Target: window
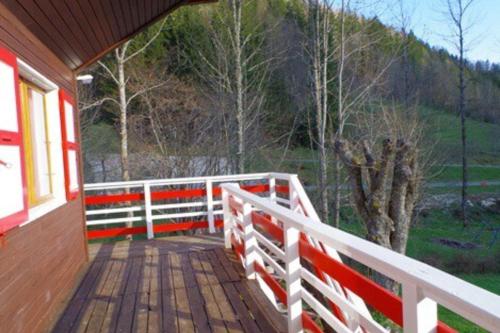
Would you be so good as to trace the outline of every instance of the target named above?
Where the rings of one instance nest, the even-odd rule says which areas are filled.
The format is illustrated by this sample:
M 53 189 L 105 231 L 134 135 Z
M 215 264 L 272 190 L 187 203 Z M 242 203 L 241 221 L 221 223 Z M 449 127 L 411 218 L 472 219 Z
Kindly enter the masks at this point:
M 21 80 L 20 86 L 23 124 L 26 171 L 28 190 L 28 201 L 30 207 L 36 206 L 52 198 L 53 188 L 52 181 L 49 134 L 48 135 L 49 127 L 45 99 L 45 92 L 41 89 L 26 81 Z
M 28 206 L 25 188 L 26 190 L 24 154 L 22 126 L 19 98 L 18 79 L 18 69 L 16 57 L 7 50 L 0 48 L 0 99 L 1 103 L 0 120 L 0 234 L 1 234 L 25 221 L 28 217 Z
M 60 107 L 61 117 L 61 125 L 63 148 L 63 154 L 65 171 L 66 195 L 68 201 L 73 200 L 78 196 L 79 190 L 78 163 L 78 156 L 79 146 L 76 140 L 76 134 L 74 125 L 75 113 L 74 101 L 70 95 L 63 90 L 59 90 Z

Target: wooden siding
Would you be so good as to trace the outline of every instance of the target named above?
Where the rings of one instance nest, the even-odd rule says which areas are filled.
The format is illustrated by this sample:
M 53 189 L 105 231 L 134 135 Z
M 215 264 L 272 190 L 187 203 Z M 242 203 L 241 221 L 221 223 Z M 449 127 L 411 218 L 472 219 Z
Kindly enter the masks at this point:
M 79 278 L 87 261 L 85 238 L 82 229 L 83 216 L 80 199 L 63 206 L 35 221 L 22 227 L 11 230 L 5 236 L 3 245 L 0 249 L 0 279 L 1 283 L 0 294 L 0 326 L 2 332 L 43 332 L 47 330 L 57 317 Z
M 1 3 L 0 4 L 0 47 L 5 47 L 15 54 L 24 61 L 43 74 L 55 83 L 69 92 L 74 92 L 73 79 L 73 72 L 33 34 Z
M 58 317 L 87 263 L 87 256 L 84 226 L 83 201 L 80 195 L 77 199 L 24 226 L 9 230 L 0 241 L 0 332 L 46 332 Z M 75 95 L 74 75 L 71 69 L 63 62 L 7 9 L 0 2 L 0 47 L 8 49 L 43 75 L 71 94 Z
M 204 0 L 147 0 L 132 0 L 128 1 L 116 0 L 85 0 L 79 1 L 57 0 L 0 0 L 28 29 L 36 35 L 38 39 L 52 50 L 58 58 L 73 70 L 79 70 L 99 58 L 106 53 L 181 5 L 208 2 Z

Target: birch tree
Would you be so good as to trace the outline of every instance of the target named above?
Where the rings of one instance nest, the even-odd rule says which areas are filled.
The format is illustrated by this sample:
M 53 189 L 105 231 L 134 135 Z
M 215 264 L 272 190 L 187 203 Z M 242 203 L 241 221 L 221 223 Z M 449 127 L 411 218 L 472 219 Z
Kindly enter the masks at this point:
M 323 221 L 328 221 L 329 212 L 328 191 L 328 166 L 326 140 L 329 103 L 328 99 L 329 95 L 328 89 L 328 85 L 331 79 L 331 74 L 329 71 L 329 66 L 332 62 L 332 50 L 331 35 L 332 29 L 331 20 L 333 1 L 326 0 L 322 1 L 314 0 L 308 0 L 307 4 L 309 12 L 309 23 L 310 35 L 309 42 L 306 47 L 311 60 L 311 72 L 313 99 L 313 106 L 315 121 L 315 127 L 314 142 L 318 151 L 318 160 L 319 166 L 318 181 L 319 193 L 320 215 Z
M 207 45 L 196 45 L 196 41 L 190 43 L 199 50 L 196 55 L 196 70 L 199 76 L 210 89 L 208 96 L 224 115 L 224 120 L 226 128 L 225 135 L 228 147 L 228 155 L 233 161 L 233 172 L 245 173 L 249 157 L 249 150 L 251 144 L 255 145 L 259 138 L 257 126 L 264 115 L 265 89 L 274 57 L 265 57 L 266 38 L 268 31 L 263 22 L 258 23 L 252 18 L 244 16 L 251 6 L 257 6 L 257 1 L 229 0 L 220 3 L 218 9 L 208 23 L 208 40 Z
M 466 64 L 465 54 L 466 50 L 466 38 L 470 32 L 471 24 L 469 18 L 472 5 L 475 3 L 475 0 L 446 0 L 446 13 L 452 27 L 453 43 L 458 53 L 458 72 L 459 85 L 458 83 L 459 97 L 458 110 L 460 115 L 462 155 L 462 180 L 461 203 L 461 213 L 464 227 L 468 225 L 467 216 L 467 189 L 468 185 L 467 146 L 466 115 L 466 80 L 465 78 Z
M 132 92 L 128 89 L 130 81 L 126 65 L 140 55 L 144 53 L 149 46 L 159 37 L 166 22 L 166 18 L 149 39 L 141 45 L 135 45 L 133 39 L 126 42 L 115 50 L 112 57 L 108 62 L 102 61 L 98 62 L 99 66 L 103 69 L 105 74 L 115 86 L 118 97 L 106 97 L 106 99 L 117 105 L 119 110 L 118 114 L 119 124 L 121 172 L 123 181 L 130 181 L 129 150 L 128 129 L 127 124 L 128 110 L 130 105 L 135 99 L 148 91 L 157 88 L 164 83 L 154 84 Z

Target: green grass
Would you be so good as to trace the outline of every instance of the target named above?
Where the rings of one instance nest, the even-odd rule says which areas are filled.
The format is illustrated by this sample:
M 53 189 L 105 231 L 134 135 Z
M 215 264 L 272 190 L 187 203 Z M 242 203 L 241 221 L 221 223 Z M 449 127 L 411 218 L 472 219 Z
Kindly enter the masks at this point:
M 436 150 L 442 154 L 446 154 L 449 161 L 460 162 L 461 140 L 460 120 L 458 116 L 438 110 L 427 108 L 421 108 L 421 112 L 424 120 L 428 125 L 428 133 L 436 140 L 437 144 Z M 500 131 L 500 125 L 487 123 L 471 119 L 467 119 L 466 123 L 468 148 L 470 162 L 479 164 L 500 163 L 500 143 L 498 139 Z
M 462 166 L 445 166 L 441 167 L 437 166 L 431 169 L 431 173 L 433 177 L 430 178 L 429 181 L 461 181 L 462 175 Z M 496 180 L 500 180 L 500 166 L 497 168 L 491 167 L 473 166 L 469 166 L 468 169 L 468 181 L 481 181 Z

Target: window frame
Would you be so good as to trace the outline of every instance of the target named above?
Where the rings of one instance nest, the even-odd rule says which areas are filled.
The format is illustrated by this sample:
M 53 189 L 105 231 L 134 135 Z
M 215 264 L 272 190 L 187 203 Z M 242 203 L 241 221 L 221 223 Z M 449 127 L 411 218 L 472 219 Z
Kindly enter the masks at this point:
M 27 193 L 24 144 L 22 118 L 19 85 L 19 70 L 16 56 L 9 51 L 1 47 L 0 48 L 0 62 L 4 63 L 7 66 L 12 68 L 13 74 L 12 78 L 14 87 L 14 94 L 17 118 L 17 132 L 15 132 L 4 130 L 0 130 L 0 145 L 5 146 L 14 146 L 19 147 L 19 153 L 22 193 L 22 209 L 9 215 L 0 218 L 0 235 L 18 226 L 28 220 L 29 211 Z
M 46 102 L 46 91 L 20 76 L 19 80 L 20 84 L 21 106 L 21 111 L 23 119 L 23 128 L 24 134 L 23 138 L 25 147 L 24 151 L 26 163 L 26 178 L 28 193 L 28 198 L 29 208 L 33 208 L 52 200 L 54 197 L 54 186 L 53 181 L 51 152 L 48 114 Z M 45 140 L 48 169 L 49 187 L 50 189 L 48 194 L 41 196 L 37 196 L 37 187 L 36 183 L 38 175 L 36 171 L 37 167 L 34 157 L 34 150 L 32 120 L 32 112 L 30 102 L 30 89 L 38 93 L 43 96 L 43 114 L 45 133 Z
M 80 180 L 79 149 L 76 121 L 77 111 L 73 97 L 61 88 L 59 91 L 59 101 L 61 125 L 63 154 L 65 177 L 66 198 L 68 202 L 76 199 L 80 192 Z M 72 108 L 73 141 L 68 140 L 67 116 L 69 111 L 65 109 L 67 102 Z M 71 187 L 72 171 L 70 167 L 70 152 L 74 152 L 75 162 L 74 160 L 76 171 L 75 178 L 76 189 Z

